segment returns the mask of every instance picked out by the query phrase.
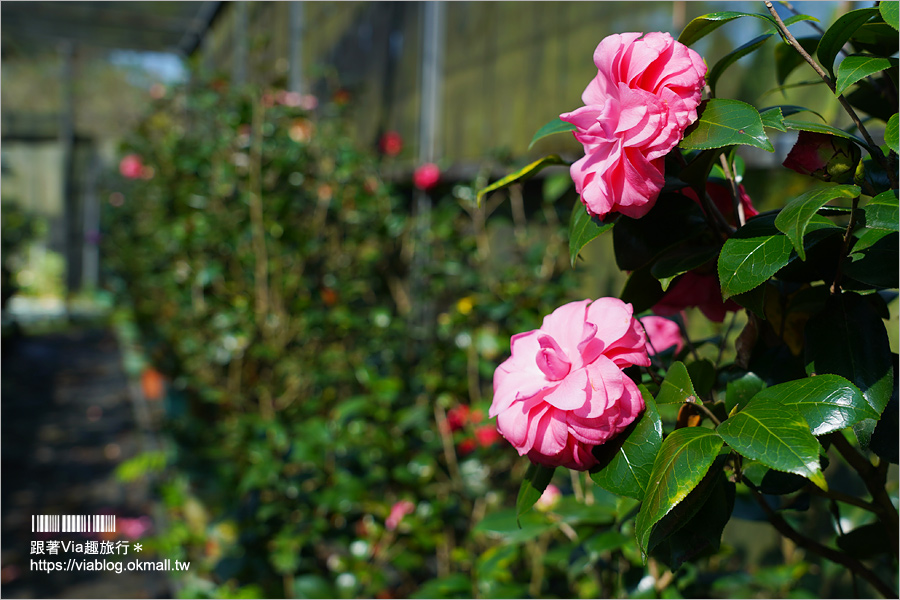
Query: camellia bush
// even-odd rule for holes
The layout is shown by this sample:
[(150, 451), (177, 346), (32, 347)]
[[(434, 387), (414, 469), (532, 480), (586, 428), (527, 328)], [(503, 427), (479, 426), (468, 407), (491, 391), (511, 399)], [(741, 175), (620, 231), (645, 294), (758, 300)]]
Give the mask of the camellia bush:
[[(527, 178), (547, 166), (567, 164), (580, 200), (570, 217), (569, 248), (573, 265), (583, 247), (600, 235), (611, 235), (617, 267), (629, 275), (620, 296), (567, 302), (510, 339), (510, 356), (496, 367), (491, 409), (501, 435), (532, 464), (521, 484), (516, 511), (523, 527), (534, 526), (532, 505), (559, 492), (548, 486), (558, 468), (587, 473), (600, 491), (633, 503), (607, 534), (629, 533), (658, 593), (665, 588), (664, 575), (718, 551), (738, 498), (749, 499), (780, 535), (807, 554), (830, 561), (852, 576), (855, 593), (897, 597), (898, 518), (895, 481), (888, 482), (889, 464), (898, 462), (897, 363), (885, 324), (898, 284), (898, 227), (897, 2), (852, 10), (812, 37), (792, 34), (813, 17), (797, 14), (784, 21), (769, 2), (762, 13), (716, 12), (692, 20), (676, 40), (666, 33), (621, 33), (603, 39), (592, 56), (598, 72), (583, 91), (583, 104), (544, 126), (534, 138), (572, 131), (585, 154), (571, 165), (555, 154), (539, 160), (481, 190), (481, 197)], [(846, 130), (830, 125), (813, 112), (796, 105), (757, 106), (716, 95), (717, 84), (740, 57), (773, 47), (780, 84), (795, 69), (808, 69), (853, 123)], [(807, 177), (808, 187), (775, 210), (759, 213), (743, 185), (742, 147), (774, 152), (770, 136), (793, 132), (798, 137), (783, 166)], [(690, 47), (712, 31), (737, 19), (761, 19), (769, 30), (709, 65)], [(819, 505), (833, 518), (833, 533), (804, 529), (790, 513)], [(692, 307), (707, 321), (711, 336), (692, 339), (682, 316)], [(745, 324), (740, 332), (730, 330), (740, 312)]]

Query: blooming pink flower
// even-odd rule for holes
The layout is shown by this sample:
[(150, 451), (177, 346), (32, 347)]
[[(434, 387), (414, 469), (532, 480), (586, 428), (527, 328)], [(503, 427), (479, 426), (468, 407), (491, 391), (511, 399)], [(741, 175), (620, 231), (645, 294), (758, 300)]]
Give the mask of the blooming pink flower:
[(699, 54), (676, 41), (666, 33), (654, 32), (649, 34), (631, 33), (611, 35), (599, 43), (593, 57), (599, 72), (581, 95), (585, 106), (559, 117), (576, 126), (575, 137), (584, 146), (585, 156), (572, 165), (570, 173), (588, 213), (602, 217), (614, 211), (636, 219), (645, 215), (653, 206), (664, 184), (664, 158), (681, 140), (684, 131), (696, 118), (707, 68)]
[(634, 382), (621, 371), (632, 365), (648, 366), (650, 361), (646, 351), (644, 330), (633, 316), (632, 306), (614, 298), (602, 298), (593, 302), (585, 300), (562, 305), (544, 319), (540, 329), (518, 334), (511, 338), (511, 356), (496, 369), (494, 376), (494, 397), (488, 416), (497, 418), (499, 432), (523, 455), (528, 455), (532, 462), (548, 466), (562, 466), (579, 470), (588, 469), (597, 462), (591, 451), (592, 447), (611, 439), (628, 426), (644, 408), (643, 399)]
[(705, 316), (715, 322), (722, 322), (729, 311), (738, 311), (742, 307), (732, 300), (723, 301), (718, 278), (715, 273), (706, 274), (695, 271), (691, 271), (680, 276), (668, 290), (659, 302), (653, 306), (653, 311), (659, 315), (668, 316), (675, 314), (688, 307), (698, 307)]
[(644, 327), (647, 338), (647, 351), (650, 356), (660, 353), (675, 345), (675, 353), (680, 352), (684, 345), (678, 325), (674, 322), (666, 318), (655, 316), (645, 316), (639, 320)]
[(450, 409), (447, 414), (447, 419), (449, 427), (451, 431), (456, 431), (464, 427), (469, 422), (470, 412), (469, 406), (465, 405), (457, 405)]
[(560, 489), (552, 483), (548, 484), (541, 496), (535, 503), (535, 508), (541, 512), (545, 512), (554, 508), (562, 496)]
[(402, 500), (395, 503), (392, 507), (389, 515), (385, 523), (387, 529), (392, 531), (397, 528), (404, 516), (413, 512), (415, 508), (415, 504), (408, 500)]
[(440, 170), (438, 166), (433, 163), (425, 163), (417, 168), (414, 173), (413, 180), (415, 187), (421, 190), (429, 190), (436, 186), (440, 179)]
[(144, 176), (145, 169), (141, 157), (136, 154), (128, 154), (121, 159), (119, 166), (120, 174), (124, 177), (131, 179), (137, 179)]
[(478, 442), (481, 447), (489, 447), (501, 438), (500, 434), (494, 425), (485, 425), (484, 426), (478, 427), (475, 432), (475, 436)]
[(381, 152), (388, 156), (396, 156), (402, 151), (403, 145), (403, 140), (399, 133), (395, 131), (386, 131), (381, 137), (379, 141), (379, 148)]

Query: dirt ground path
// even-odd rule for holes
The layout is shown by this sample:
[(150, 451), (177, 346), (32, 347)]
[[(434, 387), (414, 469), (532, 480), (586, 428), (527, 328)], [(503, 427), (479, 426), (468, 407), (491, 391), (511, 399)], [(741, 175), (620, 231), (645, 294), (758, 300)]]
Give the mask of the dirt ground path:
[[(79, 331), (3, 340), (2, 353), (2, 548), (2, 597), (7, 598), (150, 598), (171, 596), (166, 574), (154, 572), (77, 571), (48, 573), (33, 569), (33, 560), (93, 560), (104, 557), (58, 551), (58, 555), (34, 555), (33, 542), (68, 541), (83, 543), (89, 540), (133, 543), (140, 540), (128, 538), (128, 519), (147, 519), (153, 512), (147, 484), (141, 482), (122, 484), (113, 474), (117, 464), (143, 451), (118, 346), (111, 330), (88, 329)], [(114, 513), (117, 517), (117, 534), (32, 533), (32, 515), (89, 515)], [(124, 562), (143, 557), (129, 548), (128, 555), (105, 557)]]

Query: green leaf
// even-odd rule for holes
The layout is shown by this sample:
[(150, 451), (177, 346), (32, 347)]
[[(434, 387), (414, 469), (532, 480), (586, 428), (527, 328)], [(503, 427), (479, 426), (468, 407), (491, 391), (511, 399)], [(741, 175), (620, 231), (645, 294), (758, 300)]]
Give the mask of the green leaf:
[(667, 289), (670, 283), (678, 276), (703, 265), (717, 257), (719, 251), (719, 247), (702, 246), (700, 247), (689, 247), (681, 250), (666, 254), (651, 267), (651, 274), (660, 281), (663, 291)]
[(487, 514), (472, 531), (487, 534), (493, 537), (501, 538), (508, 543), (521, 543), (535, 538), (547, 531), (556, 527), (545, 515), (537, 511), (530, 511), (518, 517), (514, 509), (507, 509)]
[(766, 384), (759, 376), (752, 372), (748, 372), (737, 379), (727, 382), (726, 387), (726, 409), (730, 412), (736, 409), (740, 410), (758, 393), (765, 388)]
[(473, 596), (472, 586), (472, 582), (469, 576), (460, 573), (456, 573), (443, 577), (429, 580), (424, 582), (419, 589), (409, 596), (414, 599), (425, 598), (465, 598)]
[(836, 20), (834, 24), (825, 32), (818, 45), (817, 54), (820, 62), (834, 79), (834, 61), (840, 51), (857, 29), (872, 18), (878, 11), (873, 8), (864, 8), (851, 11), (846, 13)]
[(589, 243), (612, 228), (616, 222), (616, 215), (611, 215), (605, 223), (589, 215), (581, 202), (575, 202), (570, 220), (569, 229), (569, 246), (571, 266), (574, 266), (580, 251)]
[(594, 448), (593, 453), (601, 463), (591, 470), (591, 477), (598, 486), (615, 494), (641, 500), (645, 495), (654, 461), (662, 443), (662, 424), (656, 404), (644, 387), (640, 386), (646, 408), (640, 417), (615, 439)]
[[(854, 250), (850, 256), (851, 262), (845, 266), (844, 274), (848, 277), (878, 289), (896, 289), (900, 284), (898, 277), (900, 270), (900, 254), (898, 254), (898, 232), (886, 232), (889, 234), (876, 240), (868, 239), (864, 241), (871, 244)], [(868, 230), (872, 231), (885, 231), (883, 230)]]
[(768, 284), (764, 284), (756, 287), (749, 291), (731, 296), (731, 299), (744, 308), (748, 309), (762, 319), (766, 321), (765, 308), (766, 292), (767, 288), (772, 287)]
[(856, 55), (845, 58), (840, 64), (837, 71), (836, 87), (835, 95), (841, 95), (850, 86), (864, 78), (897, 65), (897, 59), (876, 57), (867, 55)]
[(727, 68), (743, 57), (755, 51), (767, 42), (774, 34), (768, 33), (763, 35), (759, 36), (737, 48), (720, 59), (709, 71), (706, 77), (707, 83), (710, 87), (712, 91), (712, 96), (715, 96), (716, 83)]
[(723, 299), (752, 290), (766, 281), (782, 268), (790, 262), (792, 245), (788, 238), (776, 230), (773, 234), (759, 219), (752, 219), (725, 242), (718, 258), (718, 271)]
[(850, 256), (853, 258), (855, 254), (860, 254), (859, 258), (862, 257), (861, 252), (873, 246), (885, 237), (890, 235), (895, 232), (883, 229), (875, 229), (865, 228), (859, 236), (852, 248)]
[(688, 370), (682, 362), (678, 361), (670, 366), (662, 383), (656, 399), (657, 404), (680, 404), (686, 402), (691, 402), (696, 396)]
[(774, 148), (767, 138), (759, 112), (752, 105), (736, 100), (715, 98), (706, 102), (701, 109), (699, 119), (687, 129), (680, 146), (683, 150), (703, 150), (735, 145), (748, 145), (774, 152)]
[(772, 18), (766, 15), (751, 13), (728, 11), (722, 11), (703, 15), (692, 20), (684, 29), (679, 36), (677, 41), (685, 45), (689, 46), (701, 39), (716, 29), (728, 22), (741, 17), (754, 17), (768, 22), (774, 24)]
[(880, 415), (890, 399), (893, 388), (893, 370), (890, 345), (884, 323), (872, 305), (864, 297), (854, 293), (845, 292), (829, 296), (822, 312), (809, 319), (805, 328), (806, 343), (806, 369), (808, 373), (840, 375), (858, 387), (870, 406)]
[[(656, 525), (651, 536), (651, 543), (660, 528), (671, 521), (678, 521), (675, 525), (676, 529), (655, 549), (654, 556), (660, 556), (673, 569), (679, 568), (682, 564), (719, 549), (723, 531), (733, 512), (735, 497), (735, 484), (727, 480), (723, 470), (714, 465), (695, 490)], [(695, 507), (690, 518), (674, 519), (681, 506), (693, 502), (693, 498), (700, 487), (705, 487), (697, 497), (703, 496), (703, 503)], [(710, 485), (704, 486), (708, 480)]]
[(763, 123), (764, 127), (772, 128), (785, 133), (787, 130), (784, 124), (784, 118), (781, 108), (776, 106), (760, 112), (760, 116)]
[(853, 141), (865, 148), (866, 146), (865, 142), (859, 138), (847, 132), (832, 126), (826, 124), (794, 119), (784, 118), (784, 124), (788, 129), (800, 131), (804, 131), (834, 135), (840, 137)]
[[(861, 526), (837, 538), (837, 546), (843, 551), (854, 558), (866, 559), (874, 557), (880, 554), (890, 555), (893, 551), (889, 536), (885, 534), (885, 527), (883, 523), (877, 522)], [(884, 1), (880, 4), (892, 4), (896, 6), (897, 2), (888, 2)]]
[(813, 435), (819, 436), (851, 426), (867, 418), (878, 419), (879, 415), (871, 408), (857, 387), (842, 377), (835, 375), (825, 374), (780, 384), (767, 388), (756, 395), (754, 399), (767, 399), (795, 406), (808, 425)]
[[(798, 67), (806, 62), (802, 55), (798, 52), (788, 42), (782, 42), (775, 47), (774, 54), (775, 58), (777, 83), (782, 86), (790, 74)], [(801, 47), (810, 55), (814, 55), (818, 45), (819, 37), (801, 37), (796, 38)]]
[(620, 217), (613, 232), (613, 243), (617, 266), (623, 270), (634, 271), (648, 264), (668, 251), (695, 237), (705, 234), (708, 230), (708, 225), (698, 204), (683, 194), (679, 193), (662, 193), (649, 213), (639, 219), (634, 219), (624, 216)]
[(520, 181), (530, 178), (548, 166), (559, 165), (569, 165), (569, 163), (560, 158), (558, 155), (550, 155), (542, 158), (503, 178), (484, 188), (477, 193), (476, 200), (480, 207), (483, 197), (489, 193), (502, 189)]
[(716, 431), (731, 448), (743, 456), (760, 462), (773, 469), (805, 476), (822, 489), (828, 489), (819, 464), (819, 444), (796, 407), (784, 404), (769, 397), (758, 397), (773, 388), (767, 388), (751, 400), (745, 408), (719, 425)]
[(715, 383), (716, 373), (715, 367), (711, 361), (706, 359), (702, 359), (693, 362), (686, 366), (691, 380), (698, 395), (702, 397), (709, 393)]
[(892, 190), (884, 192), (876, 196), (865, 205), (864, 209), (867, 227), (892, 231), (898, 231), (898, 221), (900, 221), (900, 211), (898, 211), (898, 199), (897, 192)]
[(884, 135), (885, 141), (889, 149), (893, 150), (896, 153), (900, 154), (900, 141), (898, 141), (898, 113), (894, 113), (890, 118), (887, 124)]
[(536, 132), (528, 147), (529, 151), (537, 141), (545, 137), (559, 133), (569, 132), (578, 129), (575, 125), (562, 120), (558, 117), (543, 126)]
[(702, 427), (690, 427), (676, 430), (665, 439), (654, 462), (647, 491), (635, 521), (635, 533), (642, 555), (645, 559), (652, 527), (686, 497), (701, 481), (716, 458), (723, 442), (716, 432)]
[(543, 493), (550, 482), (554, 474), (555, 468), (532, 463), (527, 470), (520, 487), (517, 499), (516, 506), (517, 518), (519, 518), (526, 512), (531, 509)]
[(636, 270), (629, 276), (619, 297), (625, 302), (633, 305), (634, 314), (638, 314), (653, 307), (665, 294), (658, 280), (652, 276), (650, 266), (648, 265)]
[(898, 25), (898, 7), (900, 4), (896, 1), (883, 1), (879, 3), (879, 10), (884, 21), (896, 30), (900, 30), (900, 25)]
[(860, 188), (856, 186), (839, 185), (809, 191), (790, 201), (775, 219), (775, 224), (778, 229), (787, 235), (802, 261), (806, 261), (806, 256), (803, 241), (809, 221), (816, 215), (819, 208), (829, 201), (836, 198), (857, 198), (860, 193)]

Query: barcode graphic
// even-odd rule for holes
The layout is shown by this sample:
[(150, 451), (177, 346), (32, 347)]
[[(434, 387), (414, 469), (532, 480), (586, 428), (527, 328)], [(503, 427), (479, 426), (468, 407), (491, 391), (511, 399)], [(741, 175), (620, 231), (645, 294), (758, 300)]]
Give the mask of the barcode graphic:
[(116, 532), (115, 515), (32, 515), (32, 532), (44, 532), (57, 533), (64, 532), (87, 533), (103, 533)]

